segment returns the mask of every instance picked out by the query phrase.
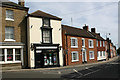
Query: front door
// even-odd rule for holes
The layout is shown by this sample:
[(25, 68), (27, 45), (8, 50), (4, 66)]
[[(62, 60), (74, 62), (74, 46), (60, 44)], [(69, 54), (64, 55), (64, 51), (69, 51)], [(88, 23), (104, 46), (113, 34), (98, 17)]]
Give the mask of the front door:
[(87, 58), (86, 51), (82, 51), (82, 62), (85, 63), (87, 62)]

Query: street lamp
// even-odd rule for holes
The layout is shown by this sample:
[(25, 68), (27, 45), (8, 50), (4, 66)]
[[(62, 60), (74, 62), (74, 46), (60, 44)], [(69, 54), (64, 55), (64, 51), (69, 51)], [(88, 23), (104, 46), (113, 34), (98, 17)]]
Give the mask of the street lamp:
[(106, 33), (106, 38), (107, 40), (107, 35), (112, 35), (110, 33)]

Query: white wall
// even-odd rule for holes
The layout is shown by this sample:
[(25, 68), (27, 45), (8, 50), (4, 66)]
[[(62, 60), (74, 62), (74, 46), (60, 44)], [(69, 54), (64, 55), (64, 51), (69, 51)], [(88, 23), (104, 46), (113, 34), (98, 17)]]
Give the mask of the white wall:
[[(42, 33), (40, 27), (42, 27), (42, 18), (38, 18), (30, 17), (28, 19), (29, 24), (28, 22), (29, 27), (28, 25), (28, 30), (29, 34), (28, 32), (30, 38), (29, 45), (30, 48), (32, 42), (33, 43), (38, 43), (42, 42)], [(52, 20), (50, 21), (51, 27), (52, 29), (53, 27), (52, 32), (52, 40), (53, 44), (60, 44), (61, 47), (62, 45), (62, 36), (61, 25), (61, 21), (56, 20)], [(35, 67), (35, 66), (34, 51), (31, 51), (29, 48), (30, 53), (29, 51), (29, 67)], [(59, 53), (59, 56), (60, 66), (63, 66), (63, 61), (62, 48)], [(32, 29), (31, 27), (32, 25)]]

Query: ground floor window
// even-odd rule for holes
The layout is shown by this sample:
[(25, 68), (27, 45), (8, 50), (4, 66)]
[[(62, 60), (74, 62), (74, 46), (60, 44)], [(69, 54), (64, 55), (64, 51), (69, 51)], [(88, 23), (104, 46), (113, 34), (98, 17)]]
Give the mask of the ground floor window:
[(4, 49), (0, 49), (0, 61), (4, 61)]
[(4, 48), (0, 50), (2, 50), (0, 53), (0, 61), (5, 61), (3, 62), (9, 61), (7, 62), (11, 61), (13, 62), (20, 61), (21, 61), (21, 49), (15, 49), (11, 48), (5, 49)]
[(89, 59), (94, 59), (94, 51), (89, 51)]
[(105, 56), (105, 51), (103, 51), (103, 56)]
[(102, 51), (100, 51), (100, 55), (102, 58)]
[(73, 51), (72, 54), (72, 62), (79, 61), (79, 56), (77, 51)]

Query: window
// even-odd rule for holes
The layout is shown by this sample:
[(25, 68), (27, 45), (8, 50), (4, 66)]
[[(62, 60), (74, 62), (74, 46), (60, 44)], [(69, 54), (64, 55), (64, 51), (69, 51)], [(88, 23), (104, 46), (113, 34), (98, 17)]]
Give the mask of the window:
[(50, 25), (50, 19), (44, 18), (43, 21), (43, 26), (49, 27)]
[(13, 61), (13, 49), (7, 49), (7, 61)]
[(79, 61), (79, 60), (78, 56), (79, 58), (78, 53), (77, 51), (73, 51), (72, 54), (72, 62)]
[(89, 51), (89, 59), (94, 59), (94, 51)]
[(13, 10), (6, 10), (6, 20), (14, 20), (14, 15)]
[(94, 47), (93, 44), (93, 40), (89, 40), (89, 48), (93, 48)]
[(77, 38), (71, 38), (71, 47), (74, 48), (78, 48), (78, 45)]
[(4, 61), (4, 49), (1, 49), (0, 52), (0, 61)]
[(97, 57), (99, 57), (99, 50), (97, 53)]
[(50, 30), (43, 30), (43, 43), (51, 43), (51, 41)]
[(16, 61), (20, 61), (21, 59), (21, 53), (20, 49), (16, 49), (15, 52), (15, 59)]
[(82, 38), (82, 47), (85, 47), (85, 40), (86, 39)]
[(97, 44), (96, 44), (98, 48), (98, 39), (97, 41)]
[(102, 46), (102, 42), (100, 40), (100, 48)]
[(105, 47), (105, 42), (103, 40), (103, 47)]
[(105, 51), (103, 51), (103, 56), (105, 56)]
[(100, 51), (100, 56), (102, 56), (102, 51)]
[(5, 27), (5, 39), (14, 39), (14, 27)]

